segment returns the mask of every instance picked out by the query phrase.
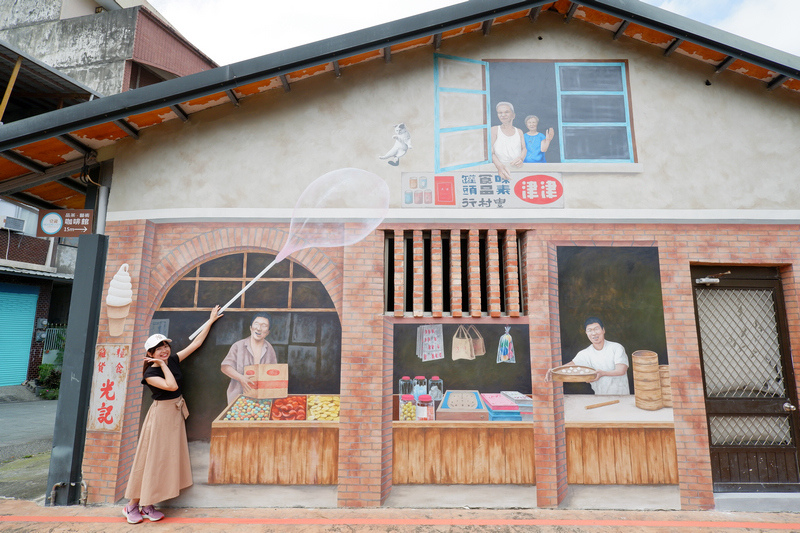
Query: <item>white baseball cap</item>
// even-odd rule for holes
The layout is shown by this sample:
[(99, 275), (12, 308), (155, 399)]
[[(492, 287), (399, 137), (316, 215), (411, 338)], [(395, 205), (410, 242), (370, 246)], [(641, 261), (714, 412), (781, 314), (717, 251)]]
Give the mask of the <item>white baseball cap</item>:
[(148, 351), (155, 347), (162, 342), (166, 341), (171, 344), (172, 340), (161, 334), (154, 334), (149, 337), (146, 341), (144, 345), (146, 351)]

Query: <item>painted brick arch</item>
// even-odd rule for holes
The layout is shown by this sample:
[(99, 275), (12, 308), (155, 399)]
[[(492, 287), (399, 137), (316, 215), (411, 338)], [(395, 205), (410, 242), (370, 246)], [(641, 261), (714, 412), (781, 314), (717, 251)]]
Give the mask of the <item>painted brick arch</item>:
[[(281, 229), (267, 229), (260, 227), (218, 228), (198, 234), (169, 250), (161, 250), (160, 259), (152, 266), (149, 279), (150, 306), (147, 313), (150, 317), (156, 311), (167, 292), (182, 276), (195, 267), (217, 257), (245, 251), (270, 252), (277, 253), (286, 241), (288, 233)], [(341, 269), (328, 254), (317, 248), (309, 248), (295, 253), (289, 257), (311, 272), (322, 282), (329, 294), (341, 319), (342, 309), (342, 292)], [(157, 231), (156, 242), (160, 240), (161, 233)]]

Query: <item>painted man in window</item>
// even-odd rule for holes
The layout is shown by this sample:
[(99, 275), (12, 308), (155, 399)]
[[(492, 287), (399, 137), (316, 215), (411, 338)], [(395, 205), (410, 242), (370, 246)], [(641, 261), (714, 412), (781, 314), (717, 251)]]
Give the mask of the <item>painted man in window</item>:
[(595, 317), (588, 317), (585, 322), (585, 331), (591, 343), (588, 347), (578, 352), (576, 356), (566, 365), (578, 365), (590, 367), (596, 370), (597, 377), (590, 383), (595, 395), (625, 395), (630, 394), (630, 389), (627, 374), (629, 363), (624, 347), (620, 344), (605, 339), (605, 331), (602, 321)]
[(227, 391), (227, 399), (229, 405), (240, 395), (244, 392), (249, 392), (255, 385), (250, 378), (243, 375), (245, 366), (257, 364), (276, 364), (277, 360), (274, 348), (266, 339), (270, 331), (270, 317), (265, 314), (259, 314), (254, 317), (250, 327), (251, 335), (233, 344), (228, 353), (221, 363), (221, 372), (230, 377), (231, 381)]

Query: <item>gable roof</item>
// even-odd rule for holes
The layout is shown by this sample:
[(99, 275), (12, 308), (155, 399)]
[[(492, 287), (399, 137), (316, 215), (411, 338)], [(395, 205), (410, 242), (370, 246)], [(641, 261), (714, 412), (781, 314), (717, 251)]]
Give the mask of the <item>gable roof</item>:
[(608, 30), (611, 39), (631, 38), (663, 49), (666, 57), (677, 52), (707, 63), (711, 73), (728, 69), (762, 81), (767, 90), (778, 88), (800, 92), (800, 58), (634, 0), (610, 0), (558, 1), (471, 0), (466, 2), (328, 39), (65, 108), (0, 127), (0, 195), (23, 192), (44, 207), (83, 208), (83, 198), (69, 188), (69, 184), (85, 165), (95, 165), (96, 150), (129, 137), (137, 139), (140, 130), (172, 120), (188, 120), (193, 113), (219, 105), (237, 105), (241, 98), (271, 90), (290, 91), (292, 84), (308, 77), (324, 75), (341, 76), (349, 65), (382, 58), (389, 63), (392, 54), (423, 46), (438, 48), (442, 40), (473, 32), (488, 34), (507, 22), (528, 17), (534, 24), (542, 11), (558, 12), (568, 22), (579, 20)]

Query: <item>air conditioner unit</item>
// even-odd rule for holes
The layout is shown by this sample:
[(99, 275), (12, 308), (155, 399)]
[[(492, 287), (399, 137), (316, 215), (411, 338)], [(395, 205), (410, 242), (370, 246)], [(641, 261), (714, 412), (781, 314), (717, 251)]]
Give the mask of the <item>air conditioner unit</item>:
[(2, 218), (2, 224), (0, 228), (5, 229), (16, 232), (22, 232), (25, 224), (25, 220), (7, 216)]

